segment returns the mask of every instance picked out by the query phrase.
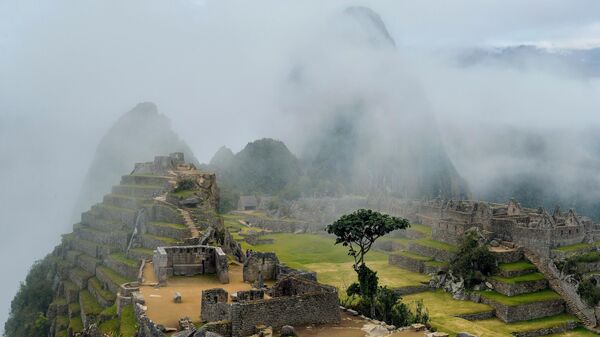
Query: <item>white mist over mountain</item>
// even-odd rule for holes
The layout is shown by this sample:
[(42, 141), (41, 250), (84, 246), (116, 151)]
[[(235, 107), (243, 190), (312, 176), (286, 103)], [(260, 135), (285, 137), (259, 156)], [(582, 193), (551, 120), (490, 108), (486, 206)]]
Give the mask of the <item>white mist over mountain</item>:
[[(565, 48), (593, 38), (599, 23), (600, 1), (529, 1), (435, 1), (275, 1), (142, 1), (4, 0), (0, 2), (0, 186), (5, 188), (0, 197), (0, 252), (5, 258), (2, 267), (11, 271), (0, 281), (0, 321), (5, 321), (10, 300), (34, 259), (44, 257), (71, 226), (69, 220), (84, 178), (100, 140), (120, 117), (139, 102), (152, 101), (172, 122), (173, 130), (204, 163), (223, 144), (237, 152), (250, 140), (273, 136), (284, 140), (296, 154), (306, 150), (304, 140), (315, 135), (313, 117), (359, 91), (366, 102), (381, 101), (383, 106), (372, 108), (366, 119), (370, 125), (384, 125), (387, 134), (408, 115), (404, 99), (422, 104), (441, 135), (440, 141), (454, 166), (478, 196), (484, 196), (498, 178), (515, 171), (543, 172), (544, 181), (555, 179), (568, 186), (571, 178), (587, 174), (595, 180), (600, 89), (597, 78), (573, 71), (568, 61), (538, 63), (535, 58), (516, 62), (479, 62), (466, 67), (456, 57), (472, 50), (487, 49), (501, 41), (515, 46), (528, 42), (538, 46), (554, 42)], [(397, 52), (355, 52), (334, 34), (320, 41), (319, 34), (350, 5), (368, 7), (381, 16)], [(309, 98), (317, 104), (294, 104), (285, 93), (290, 72), (307, 59), (314, 79), (299, 97)], [(418, 139), (434, 135), (403, 129), (418, 145)], [(397, 107), (398, 115), (389, 115), (390, 107)], [(397, 118), (396, 122), (386, 126), (387, 118)]]

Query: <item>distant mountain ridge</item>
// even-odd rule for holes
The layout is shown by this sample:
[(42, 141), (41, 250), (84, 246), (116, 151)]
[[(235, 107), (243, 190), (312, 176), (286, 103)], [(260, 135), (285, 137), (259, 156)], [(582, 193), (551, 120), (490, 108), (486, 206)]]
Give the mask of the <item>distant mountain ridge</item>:
[(462, 52), (457, 59), (460, 64), (466, 67), (480, 65), (487, 65), (506, 66), (518, 69), (537, 69), (542, 68), (551, 71), (557, 71), (568, 72), (580, 76), (590, 78), (595, 78), (600, 77), (600, 48), (580, 49), (550, 49), (529, 45), (512, 46), (491, 48), (479, 48)]
[(135, 163), (144, 161), (158, 153), (164, 153), (183, 152), (188, 161), (197, 165), (199, 164), (188, 145), (180, 139), (176, 133), (171, 129), (171, 122), (166, 116), (158, 112), (157, 106), (149, 101), (137, 104), (134, 108), (122, 115), (101, 139), (83, 184), (75, 211), (77, 215), (94, 203), (101, 201), (101, 197), (110, 191), (110, 186), (119, 182), (120, 174), (131, 169)]

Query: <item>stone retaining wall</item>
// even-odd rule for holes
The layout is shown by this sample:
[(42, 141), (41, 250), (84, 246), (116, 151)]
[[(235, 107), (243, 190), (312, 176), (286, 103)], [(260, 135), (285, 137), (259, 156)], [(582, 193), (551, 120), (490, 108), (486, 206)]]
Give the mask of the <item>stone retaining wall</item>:
[(548, 288), (548, 283), (546, 279), (538, 280), (534, 281), (520, 282), (512, 284), (510, 283), (506, 283), (492, 279), (489, 279), (490, 283), (494, 286), (494, 290), (504, 295), (509, 296), (513, 296), (523, 294), (530, 293), (542, 290)]
[(517, 262), (523, 260), (523, 252), (520, 248), (515, 250), (505, 251), (492, 251), (492, 253), (496, 258), (499, 264), (500, 263), (510, 263)]
[(491, 311), (487, 311), (478, 313), (467, 314), (459, 315), (454, 316), (456, 317), (464, 319), (471, 321), (482, 320), (490, 319), (495, 317), (495, 312), (496, 311), (492, 310)]
[(104, 259), (104, 265), (109, 268), (115, 271), (128, 279), (137, 279), (138, 275), (138, 266), (132, 266), (121, 262), (109, 256)]
[(451, 252), (441, 249), (439, 249), (427, 246), (414, 242), (409, 244), (408, 251), (420, 255), (430, 257), (436, 260), (436, 261), (449, 262), (451, 261), (455, 254)]
[(176, 239), (182, 241), (183, 239), (191, 236), (190, 229), (183, 227), (179, 228), (150, 223), (146, 223), (144, 226), (147, 233), (157, 236), (162, 237), (167, 237)]
[(482, 296), (480, 301), (491, 306), (495, 309), (498, 318), (507, 323), (529, 320), (544, 317), (557, 315), (563, 313), (565, 309), (564, 302), (562, 299), (536, 302), (513, 306), (509, 306), (486, 298)]
[(523, 332), (513, 332), (512, 334), (516, 337), (532, 337), (545, 336), (547, 335), (561, 333), (575, 329), (579, 325), (574, 322), (568, 322), (557, 326), (548, 328), (544, 328)]
[(276, 328), (286, 325), (331, 324), (340, 323), (340, 314), (337, 289), (333, 287), (319, 284), (299, 277), (289, 276), (273, 285), (272, 297), (268, 299), (227, 303), (228, 293), (223, 289), (218, 288), (202, 291), (202, 321), (231, 321), (231, 336), (236, 337), (254, 335), (256, 325), (262, 324)]
[(262, 300), (247, 302), (233, 303), (231, 312), (232, 332), (232, 337), (247, 336), (255, 333), (255, 325), (262, 324), (276, 328), (286, 325), (331, 324), (339, 323), (340, 319), (340, 314), (338, 304), (337, 292), (331, 292), (329, 293), (305, 294), (298, 296), (273, 298), (268, 300)]
[(424, 261), (422, 261), (405, 256), (396, 254), (390, 254), (388, 258), (388, 264), (402, 268), (411, 271), (419, 273), (423, 273), (425, 268)]

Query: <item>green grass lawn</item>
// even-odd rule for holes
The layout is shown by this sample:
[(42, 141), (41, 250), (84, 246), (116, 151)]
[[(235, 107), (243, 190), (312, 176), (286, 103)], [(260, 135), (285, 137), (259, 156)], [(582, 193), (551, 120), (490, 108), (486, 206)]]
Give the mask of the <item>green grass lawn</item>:
[(149, 224), (162, 227), (167, 227), (177, 229), (185, 229), (188, 227), (184, 224), (173, 223), (159, 222), (149, 222)]
[(581, 243), (572, 245), (567, 246), (563, 246), (558, 248), (556, 248), (553, 250), (564, 252), (569, 252), (586, 249), (590, 248), (594, 245), (586, 243), (585, 243)]
[(509, 306), (513, 306), (531, 303), (534, 302), (546, 301), (560, 299), (561, 297), (555, 292), (551, 290), (542, 290), (542, 291), (514, 296), (506, 296), (493, 291), (480, 291), (481, 296), (489, 299)]
[(87, 315), (91, 314), (92, 315), (98, 315), (103, 309), (102, 307), (90, 293), (86, 290), (82, 290), (79, 294), (81, 305), (82, 303), (82, 308), (80, 309), (84, 310)]
[(430, 239), (420, 239), (415, 241), (415, 243), (432, 248), (446, 251), (452, 253), (456, 253), (458, 250), (457, 246), (438, 241), (437, 241)]
[(397, 255), (404, 256), (412, 259), (426, 262), (431, 261), (433, 262), (431, 257), (424, 256), (409, 252), (405, 251), (401, 251), (403, 252), (397, 252), (393, 254)]
[[(274, 240), (274, 244), (251, 246), (243, 241), (242, 248), (260, 251), (275, 252), (282, 262), (293, 268), (316, 271), (319, 281), (336, 286), (343, 289), (356, 281), (356, 274), (352, 268), (353, 258), (348, 255), (346, 248), (340, 245), (334, 245), (334, 238), (325, 235), (309, 234), (276, 233), (263, 236)], [(377, 271), (382, 285), (397, 287), (419, 285), (429, 280), (428, 276), (401, 269), (388, 264), (388, 255), (377, 251), (370, 251), (366, 260), (369, 267)]]
[(591, 337), (596, 336), (598, 335), (594, 333), (589, 331), (582, 327), (567, 332), (548, 335), (545, 337)]
[(432, 233), (432, 228), (428, 226), (420, 224), (411, 224), (408, 230), (412, 230), (423, 234), (429, 237), (431, 237)]
[(110, 255), (111, 258), (119, 262), (132, 267), (137, 267), (139, 263), (137, 260), (131, 259), (126, 257), (124, 253), (114, 253)]
[(529, 262), (525, 261), (517, 261), (519, 262), (509, 263), (503, 263), (499, 264), (499, 269), (505, 271), (516, 271), (531, 270), (533, 271), (538, 269), (535, 266)]
[[(572, 321), (578, 321), (576, 317), (571, 315), (565, 314), (528, 321), (511, 323), (505, 323), (497, 318), (477, 321), (470, 321), (454, 316), (486, 312), (494, 309), (489, 306), (484, 304), (467, 301), (454, 300), (451, 295), (440, 290), (433, 291), (404, 296), (403, 299), (406, 303), (413, 303), (418, 300), (422, 300), (430, 315), (432, 325), (442, 331), (447, 332), (454, 336), (459, 332), (466, 331), (478, 336), (495, 337), (507, 337), (512, 336), (512, 332), (520, 332), (555, 326)], [(562, 336), (577, 337), (588, 337), (587, 331), (578, 331), (567, 334), (558, 334), (554, 337)]]
[(575, 316), (567, 314), (563, 314), (555, 316), (545, 317), (528, 321), (509, 323), (505, 323), (497, 319), (493, 319), (478, 321), (478, 325), (485, 327), (493, 331), (501, 331), (508, 334), (512, 332), (522, 332), (551, 327), (556, 326), (570, 322), (578, 322), (579, 320)]
[(510, 284), (515, 284), (524, 282), (537, 281), (545, 279), (544, 275), (538, 272), (534, 273), (532, 273), (519, 276), (510, 278), (506, 278), (499, 276), (493, 276), (492, 279), (493, 279), (500, 282)]

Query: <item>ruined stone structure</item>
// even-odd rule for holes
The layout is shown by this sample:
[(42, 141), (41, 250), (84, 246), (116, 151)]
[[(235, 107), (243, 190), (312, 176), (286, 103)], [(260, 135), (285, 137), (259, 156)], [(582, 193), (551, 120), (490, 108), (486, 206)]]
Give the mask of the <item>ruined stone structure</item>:
[(429, 225), (433, 228), (433, 239), (455, 245), (468, 229), (475, 227), (481, 230), (492, 238), (513, 242), (519, 246), (525, 247), (543, 256), (550, 256), (551, 251), (556, 248), (596, 240), (599, 226), (592, 223), (591, 219), (576, 214), (574, 210), (570, 210), (564, 215), (557, 208), (551, 216), (543, 209), (530, 209), (521, 207), (519, 203), (513, 200), (506, 204), (498, 204), (476, 201), (456, 201), (452, 200), (445, 202), (438, 199), (419, 204), (415, 213), (416, 220), (421, 223)]
[[(185, 163), (182, 153), (175, 153), (167, 156), (157, 156), (152, 162), (136, 164), (134, 169), (130, 174), (123, 176), (119, 185), (113, 187), (111, 193), (81, 216), (81, 221), (73, 226), (73, 233), (64, 235), (61, 243), (49, 258), (56, 266), (56, 272), (54, 301), (47, 312), (51, 326), (50, 337), (72, 335), (95, 323), (99, 324), (117, 317), (101, 315), (102, 310), (116, 303), (119, 313), (135, 304), (143, 301), (138, 292), (142, 266), (156, 256), (158, 274), (165, 276), (216, 273), (224, 284), (228, 281), (227, 262), (226, 254), (230, 254), (236, 259), (242, 259), (241, 249), (225, 229), (217, 211), (219, 196), (215, 175), (197, 170), (194, 165)], [(177, 187), (186, 182), (184, 189)]]
[(258, 281), (260, 275), (261, 281), (279, 280), (287, 276), (294, 276), (314, 281), (317, 280), (316, 272), (312, 272), (300, 270), (288, 267), (280, 262), (275, 253), (269, 252), (251, 252), (244, 261), (243, 272), (243, 281), (252, 283)]
[(180, 276), (189, 276), (205, 274), (216, 274), (221, 283), (229, 283), (228, 266), (227, 256), (220, 247), (198, 245), (194, 246), (181, 246), (159, 247), (154, 251), (153, 260), (153, 266), (158, 281), (162, 284), (166, 282), (168, 277), (175, 275)]
[(338, 292), (334, 287), (323, 285), (297, 276), (286, 276), (273, 286), (269, 299), (258, 299), (254, 296), (238, 296), (237, 302), (227, 303), (228, 293), (220, 288), (203, 291), (201, 309), (201, 321), (224, 321), (231, 326), (231, 337), (237, 337), (248, 336), (256, 333), (256, 325), (270, 326), (277, 328), (288, 325), (327, 324), (340, 323), (340, 311), (338, 305)]

